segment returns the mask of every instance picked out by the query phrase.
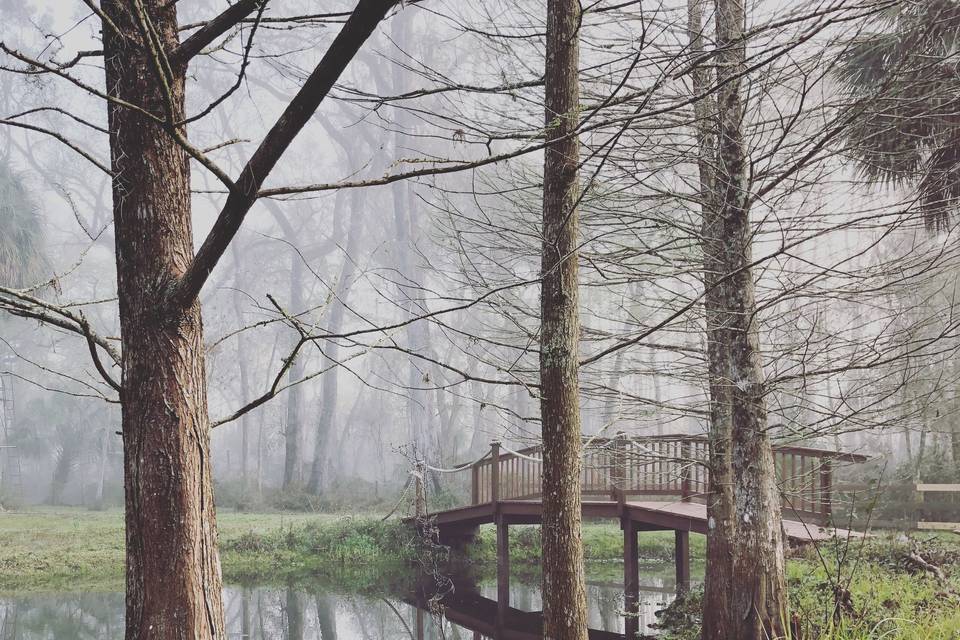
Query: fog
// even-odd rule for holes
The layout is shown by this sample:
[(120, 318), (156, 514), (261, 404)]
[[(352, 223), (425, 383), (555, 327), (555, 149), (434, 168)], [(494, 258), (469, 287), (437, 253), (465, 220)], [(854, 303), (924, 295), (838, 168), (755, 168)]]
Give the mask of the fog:
[[(258, 202), (202, 291), (216, 496), (220, 508), (375, 509), (400, 501), (415, 461), (445, 470), (483, 455), (493, 439), (518, 449), (539, 439), (538, 347), (543, 104), (543, 15), (538, 2), (411, 3), (376, 31), (271, 175)], [(746, 123), (753, 181), (753, 261), (769, 423), (777, 441), (867, 453), (874, 461), (846, 478), (892, 485), (906, 479), (950, 476), (960, 452), (956, 220), (932, 233), (925, 228), (909, 185), (877, 185), (844, 153), (837, 131), (847, 99), (829, 69), (844, 43), (865, 28), (859, 6), (760, 1), (752, 13)], [(705, 434), (709, 412), (696, 160), (685, 7), (647, 1), (588, 13), (582, 26), (581, 87), (584, 112), (580, 255), (582, 416), (585, 434)], [(0, 211), (0, 259), (19, 246), (33, 255), (12, 260), (21, 274), (0, 272), (0, 282), (75, 312), (120, 349), (110, 182), (102, 67), (99, 30), (83, 3), (1, 0), (5, 69), (25, 67), (11, 52), (26, 53), (70, 75), (0, 73)], [(86, 339), (30, 318), (0, 317), (3, 504), (122, 505), (123, 466), (118, 395), (96, 371)], [(255, 31), (247, 22), (195, 63), (186, 92), (191, 142), (232, 176), (238, 173), (338, 31), (341, 17), (312, 17), (316, 2), (271, 1)], [(200, 162), (192, 163), (195, 244), (198, 248), (225, 199), (224, 187)], [(179, 4), (182, 25), (214, 15), (228, 3), (205, 0)], [(352, 9), (339, 1), (324, 12)]]

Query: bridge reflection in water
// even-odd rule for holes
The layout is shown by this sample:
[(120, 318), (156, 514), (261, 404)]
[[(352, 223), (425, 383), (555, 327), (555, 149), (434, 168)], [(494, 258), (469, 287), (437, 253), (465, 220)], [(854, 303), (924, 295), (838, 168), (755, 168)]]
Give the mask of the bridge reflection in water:
[[(498, 600), (497, 585), (479, 586), (468, 579), (456, 578), (450, 584), (441, 586), (428, 580), (420, 583), (414, 592), (404, 598), (404, 602), (416, 608), (415, 628), (411, 628), (411, 635), (417, 640), (432, 640), (451, 637), (463, 637), (458, 631), (472, 632), (474, 639), (487, 638), (498, 640), (533, 640), (542, 638), (542, 598), (539, 590), (525, 585), (517, 587), (503, 599)], [(593, 640), (606, 640), (650, 637), (651, 625), (657, 621), (656, 613), (674, 599), (677, 587), (673, 580), (647, 577), (638, 588), (639, 596), (634, 615), (625, 617), (622, 585), (615, 581), (588, 580), (587, 585), (590, 630), (589, 637)]]

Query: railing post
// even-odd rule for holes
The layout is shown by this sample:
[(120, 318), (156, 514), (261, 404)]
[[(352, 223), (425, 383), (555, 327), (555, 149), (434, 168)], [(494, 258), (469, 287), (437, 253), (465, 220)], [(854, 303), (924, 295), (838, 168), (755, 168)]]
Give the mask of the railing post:
[(491, 501), (495, 506), (499, 501), (500, 469), (500, 441), (493, 441), (491, 444)]
[(474, 463), (471, 467), (471, 504), (475, 505), (479, 503), (479, 463)]
[(830, 458), (823, 458), (821, 461), (820, 473), (821, 503), (821, 509), (825, 523), (830, 521), (832, 514), (832, 464)]
[(423, 462), (418, 461), (415, 465), (415, 511), (416, 517), (420, 518), (425, 516), (427, 512), (426, 494), (425, 485), (425, 466)]
[(689, 502), (691, 499), (691, 472), (693, 464), (692, 457), (692, 448), (690, 440), (684, 439), (681, 443), (681, 498), (682, 502)]
[(621, 431), (616, 434), (613, 443), (613, 454), (611, 478), (611, 498), (616, 502), (620, 503), (625, 501), (626, 479), (627, 475), (626, 470), (626, 456), (627, 438), (625, 433)]

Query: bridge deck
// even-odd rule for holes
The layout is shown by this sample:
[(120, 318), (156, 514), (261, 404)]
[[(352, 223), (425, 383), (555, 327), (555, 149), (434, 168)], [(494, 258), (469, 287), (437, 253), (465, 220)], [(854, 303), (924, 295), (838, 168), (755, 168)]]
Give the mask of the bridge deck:
[[(640, 531), (666, 530), (683, 531), (703, 534), (707, 533), (706, 505), (698, 502), (670, 501), (632, 501), (621, 503), (610, 500), (589, 500), (582, 503), (583, 517), (589, 519), (625, 519), (631, 521)], [(536, 524), (541, 521), (542, 507), (540, 500), (502, 500), (497, 503), (488, 503), (435, 512), (426, 516), (437, 526), (441, 539), (451, 540), (471, 533), (477, 526), (501, 521), (507, 524)], [(801, 543), (823, 541), (835, 536), (840, 538), (863, 537), (863, 533), (837, 528), (826, 527), (793, 519), (783, 519), (784, 533), (790, 541)]]

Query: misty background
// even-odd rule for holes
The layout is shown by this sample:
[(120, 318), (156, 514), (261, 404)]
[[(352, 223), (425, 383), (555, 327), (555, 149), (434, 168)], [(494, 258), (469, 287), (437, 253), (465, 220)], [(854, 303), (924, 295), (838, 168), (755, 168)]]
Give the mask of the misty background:
[[(538, 369), (541, 167), (543, 30), (540, 5), (525, 0), (475, 3), (436, 1), (401, 12), (371, 38), (265, 187), (276, 194), (258, 203), (203, 292), (211, 420), (219, 507), (331, 510), (390, 507), (400, 496), (416, 459), (443, 469), (478, 458), (496, 438), (517, 449), (539, 438)], [(874, 461), (845, 479), (894, 486), (911, 480), (954, 481), (960, 476), (958, 248), (956, 223), (930, 232), (919, 218), (914, 191), (903, 184), (878, 185), (847, 156), (831, 127), (850, 98), (838, 85), (831, 59), (866, 27), (858, 5), (833, 10), (830, 23), (814, 16), (820, 4), (760, 1), (753, 12), (751, 55), (781, 54), (749, 76), (748, 137), (758, 195), (753, 207), (755, 272), (770, 421), (777, 441), (867, 453)], [(684, 9), (655, 3), (642, 10), (629, 5), (588, 13), (582, 31), (584, 126), (581, 275), (583, 425), (586, 434), (705, 434), (708, 406), (694, 137)], [(118, 399), (93, 370), (85, 340), (6, 315), (0, 321), (2, 504), (122, 505), (122, 461)], [(0, 281), (80, 311), (102, 336), (119, 339), (109, 178), (80, 154), (28, 128), (0, 129), (0, 252), (17, 256), (18, 272), (0, 274)], [(251, 39), (249, 23), (198, 63), (202, 79), (189, 86), (190, 139), (235, 174), (336, 33), (336, 19), (309, 17), (316, 3), (285, 1), (282, 14), (306, 16), (293, 24), (261, 24), (270, 36)], [(108, 164), (103, 103), (63, 79), (0, 74), (0, 111), (20, 123), (56, 130), (96, 162)], [(102, 84), (101, 60), (77, 54), (100, 47), (86, 12), (55, 2), (0, 0), (6, 47), (43, 53), (93, 88)], [(194, 167), (195, 239), (204, 237), (225, 194), (209, 174)], [(210, 15), (224, 3), (203, 0), (179, 6), (184, 23)], [(206, 116), (208, 104), (235, 86), (223, 104)], [(377, 183), (412, 170), (423, 175)], [(264, 404), (233, 418), (258, 397)]]

